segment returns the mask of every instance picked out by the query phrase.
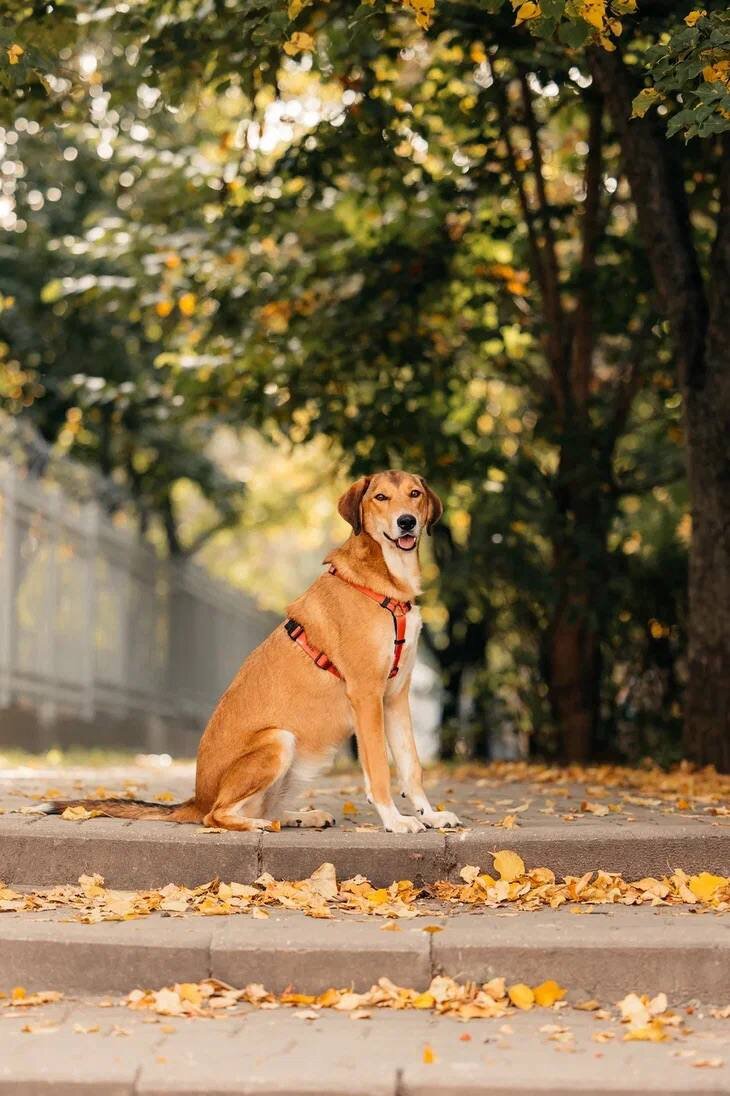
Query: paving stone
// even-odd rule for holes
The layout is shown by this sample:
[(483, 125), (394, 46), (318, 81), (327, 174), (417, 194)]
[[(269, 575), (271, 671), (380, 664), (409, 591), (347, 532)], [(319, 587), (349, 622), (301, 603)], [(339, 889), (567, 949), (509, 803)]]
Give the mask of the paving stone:
[(513, 916), (497, 913), (492, 916), (458, 916), (439, 921), (446, 927), (433, 938), (433, 966), (459, 980), (485, 981), (496, 975), (534, 985), (551, 978), (570, 988), (572, 998), (597, 996), (602, 1000), (615, 1000), (631, 991), (654, 994), (663, 991), (675, 1002), (697, 996), (718, 1002), (728, 996), (728, 970), (730, 966), (730, 918), (720, 914), (694, 915), (681, 910), (597, 905), (591, 913), (577, 916), (565, 909), (545, 909)]
[[(691, 1033), (660, 1044), (625, 1042), (620, 1023), (573, 1010), (535, 1010), (510, 1016), (509, 1020), (460, 1022), (426, 1013), (373, 1010), (370, 1019), (353, 1022), (345, 1015), (326, 1010), (310, 1021), (294, 1010), (253, 1011), (212, 1022), (159, 1016), (118, 1007), (100, 1008), (91, 1003), (68, 1003), (64, 1012), (54, 1005), (0, 1021), (0, 1092), (32, 1096), (85, 1094), (151, 1096), (344, 1096), (476, 1096), (485, 1092), (499, 1096), (638, 1096), (639, 1092), (668, 1096), (725, 1096), (730, 1089), (730, 1028), (727, 1021), (710, 1020), (700, 1006), (691, 1017)], [(57, 1030), (44, 1034), (23, 1034), (19, 1029), (30, 1020), (35, 1026), (50, 1022)], [(716, 1068), (694, 1069), (694, 1061), (720, 1061)], [(610, 1042), (596, 1043), (592, 1037), (599, 1031), (612, 1034)], [(431, 1063), (424, 1063), (424, 1049), (429, 1047)], [(98, 1024), (100, 1031), (78, 1034)]]
[[(132, 1013), (119, 1007), (110, 1009), (70, 1002), (4, 1013), (0, 1025), (0, 1092), (9, 1096), (98, 1096), (132, 1096), (137, 1075), (146, 1056), (150, 1056), (156, 1043), (162, 1038), (159, 1028), (136, 1022)], [(130, 1035), (113, 1035), (114, 1028), (122, 1027)]]
[(503, 849), (511, 849), (519, 853), (529, 867), (548, 866), (560, 877), (568, 874), (579, 875), (599, 867), (606, 871), (621, 872), (627, 880), (669, 874), (678, 866), (689, 872), (703, 870), (730, 876), (730, 826), (714, 824), (708, 821), (689, 821), (671, 816), (660, 816), (655, 819), (632, 822), (616, 818), (595, 820), (586, 827), (583, 822), (568, 823), (553, 819), (537, 818), (530, 821), (530, 825), (507, 832), (480, 828), (446, 835), (446, 845), (452, 878), (458, 878), (459, 869), (467, 864), (478, 865), (489, 871), (493, 853)]
[(45, 886), (76, 881), (81, 874), (100, 873), (111, 888), (149, 888), (172, 882), (193, 887), (217, 877), (249, 882), (259, 875), (259, 834), (207, 833), (199, 827), (161, 822), (127, 822), (116, 819), (96, 818), (81, 822), (71, 822), (55, 817), (33, 819), (30, 825), (16, 826), (17, 815), (0, 815), (0, 879), (17, 886)]
[(326, 861), (333, 862), (340, 878), (347, 878), (359, 874), (366, 876), (376, 886), (388, 885), (396, 879), (431, 881), (446, 878), (448, 868), (444, 835), (435, 831), (408, 835), (399, 835), (373, 831), (363, 833), (333, 829), (320, 832), (289, 830), (279, 834), (264, 833), (262, 839), (262, 868), (278, 879), (304, 878)]
[(375, 1028), (365, 1021), (354, 1023), (345, 1017), (326, 1015), (314, 1021), (299, 1018), (294, 1012), (254, 1012), (217, 1027), (228, 1030), (212, 1032), (208, 1039), (211, 1045), (206, 1049), (183, 1030), (168, 1037), (159, 1049), (158, 1061), (143, 1065), (136, 1090), (141, 1096), (176, 1096), (204, 1091), (209, 1096), (238, 1093), (248, 1096), (364, 1096), (395, 1096), (402, 1025), (377, 1024)]
[(26, 915), (3, 915), (0, 921), (0, 977), (3, 990), (17, 984), (36, 989), (59, 989), (65, 992), (125, 992), (138, 986), (157, 988), (172, 981), (197, 981), (209, 975), (209, 951), (213, 933), (209, 919), (187, 919), (185, 923), (169, 918), (162, 918), (88, 924), (60, 920), (69, 913), (64, 911), (48, 919), (32, 919)]
[[(464, 864), (490, 865), (492, 851), (510, 847), (520, 852), (529, 865), (548, 865), (560, 876), (600, 868), (623, 872), (627, 879), (662, 873), (678, 866), (689, 872), (704, 870), (730, 875), (730, 815), (722, 815), (722, 803), (688, 799), (689, 809), (679, 809), (675, 798), (661, 800), (635, 794), (631, 789), (607, 788), (601, 803), (615, 809), (605, 817), (580, 808), (597, 795), (596, 787), (585, 783), (513, 783), (490, 778), (427, 777), (433, 801), (457, 812), (468, 827), (456, 833), (384, 834), (363, 795), (361, 774), (355, 770), (324, 777), (304, 795), (303, 802), (332, 811), (340, 824), (333, 830), (248, 834), (204, 832), (200, 827), (160, 822), (131, 822), (101, 818), (75, 823), (58, 818), (0, 814), (0, 879), (18, 885), (40, 885), (75, 881), (81, 873), (100, 872), (112, 887), (151, 887), (173, 882), (197, 885), (214, 877), (250, 882), (266, 869), (279, 878), (303, 878), (327, 859), (334, 863), (341, 878), (361, 873), (380, 886), (399, 878), (425, 879), (456, 877)], [(122, 792), (126, 780), (134, 780), (136, 793), (150, 799), (163, 795), (184, 798), (191, 792), (193, 766), (176, 764), (169, 774), (139, 767), (15, 774), (0, 776), (0, 806), (10, 811), (33, 804), (32, 796), (45, 796), (50, 784), (63, 794), (92, 794), (101, 782), (111, 792)], [(519, 825), (509, 831), (498, 826), (499, 821), (512, 810)], [(356, 815), (342, 811), (348, 799), (356, 805)]]
[(405, 921), (401, 932), (382, 932), (383, 921), (377, 917), (366, 920), (322, 920), (273, 912), (267, 922), (246, 917), (229, 918), (216, 926), (211, 949), (211, 973), (234, 986), (259, 981), (278, 993), (290, 985), (303, 992), (318, 993), (332, 986), (351, 986), (360, 993), (368, 988), (383, 975), (397, 983), (423, 989), (431, 982), (430, 935), (423, 932), (424, 920)]
[[(366, 989), (382, 976), (418, 989), (426, 987), (433, 973), (445, 973), (461, 981), (486, 981), (495, 975), (535, 984), (552, 977), (569, 989), (571, 1000), (592, 996), (611, 1001), (631, 991), (668, 994), (675, 1003), (695, 997), (725, 1004), (730, 950), (730, 919), (722, 915), (690, 915), (680, 910), (596, 906), (592, 914), (577, 916), (565, 909), (513, 914), (498, 911), (463, 912), (399, 922), (399, 932), (383, 932), (381, 919), (343, 915), (337, 920), (308, 918), (295, 911), (272, 911), (267, 921), (243, 915), (220, 918), (150, 916), (141, 920), (87, 925), (64, 921), (58, 912), (42, 920), (26, 914), (5, 914), (0, 921), (0, 975), (5, 988), (14, 984), (71, 991), (101, 992), (167, 985), (176, 981), (194, 981), (212, 975), (237, 986), (257, 981), (276, 991), (292, 985), (302, 992), (319, 992), (333, 985)], [(440, 933), (425, 933), (422, 928), (435, 922), (444, 928)]]

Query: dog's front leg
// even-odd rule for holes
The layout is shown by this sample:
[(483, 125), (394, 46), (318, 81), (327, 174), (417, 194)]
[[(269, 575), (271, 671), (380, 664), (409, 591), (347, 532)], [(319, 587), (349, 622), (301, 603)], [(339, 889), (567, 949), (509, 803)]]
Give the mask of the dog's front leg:
[(439, 828), (461, 825), (459, 819), (453, 812), (434, 810), (423, 788), (421, 766), (416, 747), (412, 726), (409, 697), (409, 681), (404, 680), (396, 691), (386, 698), (384, 711), (386, 736), (397, 769), (402, 795), (412, 802), (422, 820), (428, 827)]
[(349, 697), (354, 712), (359, 756), (363, 767), (370, 798), (380, 816), (385, 831), (399, 833), (414, 833), (424, 829), (424, 824), (415, 817), (402, 815), (398, 810), (392, 799), (389, 768), (385, 740), (384, 715), (382, 697), (366, 692), (353, 691)]

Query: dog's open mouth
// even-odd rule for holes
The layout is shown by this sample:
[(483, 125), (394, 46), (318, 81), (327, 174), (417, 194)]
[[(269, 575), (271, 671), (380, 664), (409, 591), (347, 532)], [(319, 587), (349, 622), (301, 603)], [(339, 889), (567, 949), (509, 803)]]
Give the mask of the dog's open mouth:
[(411, 551), (416, 547), (417, 541), (417, 537), (411, 533), (406, 533), (395, 539), (385, 534), (387, 538), (399, 548), (404, 551)]

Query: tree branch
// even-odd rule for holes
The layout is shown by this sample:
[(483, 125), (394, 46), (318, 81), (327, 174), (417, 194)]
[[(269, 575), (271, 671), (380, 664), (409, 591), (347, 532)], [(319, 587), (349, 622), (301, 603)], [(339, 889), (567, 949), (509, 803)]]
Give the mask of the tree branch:
[(577, 405), (584, 407), (588, 401), (592, 374), (592, 363), (594, 344), (593, 314), (595, 303), (595, 280), (598, 245), (601, 237), (601, 187), (603, 168), (603, 99), (599, 96), (592, 96), (589, 105), (589, 119), (588, 150), (585, 163), (584, 187), (585, 195), (582, 219), (581, 248), (577, 294), (578, 300), (573, 319), (573, 337), (571, 343), (571, 368), (573, 396)]
[(229, 514), (222, 517), (210, 527), (200, 532), (192, 541), (189, 545), (184, 548), (182, 554), (186, 557), (192, 557), (214, 536), (218, 533), (231, 526), (235, 520), (235, 515)]
[(494, 86), (501, 133), (507, 153), (507, 165), (517, 192), (528, 235), (531, 259), (530, 265), (540, 292), (547, 330), (545, 335), (546, 355), (550, 369), (551, 387), (556, 405), (563, 415), (568, 404), (568, 378), (564, 360), (562, 330), (562, 310), (558, 293), (557, 303), (560, 313), (556, 327), (555, 304), (555, 292), (557, 285), (554, 271), (551, 279), (544, 247), (535, 225), (535, 216), (526, 191), (523, 171), (519, 170), (511, 132), (512, 122), (509, 113), (504, 86), (495, 74)]
[(564, 347), (563, 333), (564, 317), (560, 291), (560, 284), (556, 245), (550, 214), (550, 208), (545, 183), (542, 152), (532, 98), (526, 72), (521, 69), (520, 74), (521, 94), (526, 126), (529, 137), (540, 221), (544, 240), (543, 250), (545, 274), (546, 308), (549, 323), (554, 327), (554, 336), (556, 345), (555, 358), (556, 362), (562, 359)]

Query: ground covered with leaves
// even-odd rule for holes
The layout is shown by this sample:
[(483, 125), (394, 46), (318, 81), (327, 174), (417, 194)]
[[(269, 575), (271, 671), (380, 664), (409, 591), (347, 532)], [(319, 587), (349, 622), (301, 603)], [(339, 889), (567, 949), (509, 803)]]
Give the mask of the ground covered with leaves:
[[(699, 769), (683, 762), (668, 771), (650, 764), (633, 768), (605, 765), (563, 767), (531, 762), (496, 762), (485, 764), (434, 765), (427, 770), (424, 783), (435, 806), (457, 812), (465, 828), (526, 829), (546, 821), (581, 826), (605, 818), (630, 823), (658, 816), (691, 819), (719, 826), (730, 825), (730, 777), (707, 767)], [(167, 755), (136, 755), (123, 765), (115, 755), (107, 766), (99, 765), (100, 757), (52, 752), (44, 758), (15, 754), (8, 756), (0, 777), (0, 813), (35, 813), (39, 802), (56, 798), (83, 797), (142, 798), (165, 804), (185, 799), (191, 794), (194, 777), (194, 762), (173, 760)], [(381, 830), (376, 813), (367, 803), (359, 767), (347, 765), (322, 777), (303, 791), (300, 806), (316, 806), (331, 812), (341, 826), (361, 832)], [(68, 821), (83, 821), (93, 816), (82, 808), (73, 808), (65, 814)]]
[(678, 868), (669, 876), (628, 881), (620, 874), (597, 870), (558, 879), (548, 867), (528, 869), (518, 853), (506, 849), (494, 854), (489, 873), (474, 865), (460, 869), (461, 882), (440, 881), (419, 885), (405, 879), (393, 882), (389, 887), (375, 887), (362, 875), (338, 882), (334, 865), (325, 862), (309, 877), (299, 881), (277, 880), (266, 872), (252, 884), (214, 880), (192, 889), (173, 883), (157, 889), (133, 891), (107, 888), (101, 875), (81, 875), (78, 884), (20, 890), (0, 884), (0, 912), (28, 913), (68, 909), (70, 919), (88, 923), (131, 920), (159, 912), (168, 916), (220, 916), (246, 914), (265, 919), (267, 906), (296, 910), (318, 919), (353, 913), (397, 919), (444, 913), (461, 906), (486, 909), (509, 908), (524, 911), (567, 906), (615, 904), (627, 906), (690, 906), (695, 912), (730, 912), (730, 878), (706, 872), (690, 875)]

